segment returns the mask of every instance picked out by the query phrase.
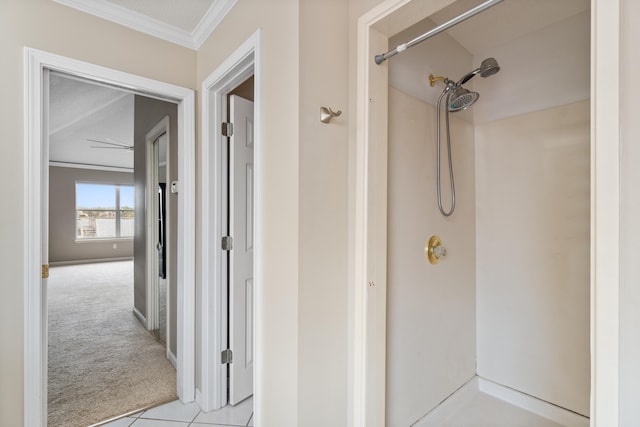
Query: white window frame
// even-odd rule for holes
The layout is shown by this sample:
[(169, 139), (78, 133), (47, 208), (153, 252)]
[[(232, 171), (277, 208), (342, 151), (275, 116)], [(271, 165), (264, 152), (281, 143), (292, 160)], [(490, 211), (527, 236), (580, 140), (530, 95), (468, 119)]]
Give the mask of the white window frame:
[[(130, 187), (134, 189), (133, 184), (117, 184), (98, 182), (76, 181), (75, 196), (75, 211), (76, 215), (75, 219), (76, 223), (76, 227), (75, 242), (82, 242), (98, 241), (111, 240), (132, 240), (134, 236), (133, 235), (127, 236), (122, 236), (121, 221), (121, 203), (120, 193), (121, 187)], [(85, 237), (79, 236), (77, 232), (78, 228), (78, 210), (94, 211), (96, 209), (80, 209), (78, 206), (78, 184), (85, 185), (94, 185), (114, 187), (115, 193), (115, 205), (113, 210), (115, 213), (115, 236), (103, 237)], [(132, 208), (134, 215), (135, 217), (135, 209)]]

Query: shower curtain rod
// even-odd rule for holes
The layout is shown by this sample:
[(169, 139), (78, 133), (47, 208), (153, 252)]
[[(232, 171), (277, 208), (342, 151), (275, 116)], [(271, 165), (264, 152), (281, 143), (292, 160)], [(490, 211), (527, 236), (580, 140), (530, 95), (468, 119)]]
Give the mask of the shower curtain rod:
[(375, 62), (379, 65), (389, 58), (413, 46), (438, 34), (457, 24), (462, 22), (491, 7), (503, 1), (504, 0), (488, 0), (483, 3), (465, 12), (421, 35), (405, 43), (398, 46), (394, 49), (386, 53), (377, 55), (375, 57)]

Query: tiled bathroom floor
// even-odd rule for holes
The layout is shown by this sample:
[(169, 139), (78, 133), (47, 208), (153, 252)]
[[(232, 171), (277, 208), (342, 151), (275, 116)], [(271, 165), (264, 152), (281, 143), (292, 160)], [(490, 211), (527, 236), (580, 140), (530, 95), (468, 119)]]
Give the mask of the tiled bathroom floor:
[(235, 406), (228, 406), (216, 411), (205, 413), (201, 411), (196, 403), (183, 404), (178, 401), (172, 402), (102, 425), (106, 427), (194, 427), (202, 426), (235, 427), (253, 426), (253, 398), (251, 397)]
[(427, 420), (415, 425), (414, 427), (428, 427), (432, 426), (445, 427), (564, 427), (562, 425), (484, 393), (478, 392), (474, 397), (463, 405), (459, 410), (443, 419), (438, 420), (434, 423)]
[(412, 427), (588, 427), (590, 422), (588, 418), (525, 394), (479, 377), (475, 377), (459, 389), (424, 417), (412, 425)]

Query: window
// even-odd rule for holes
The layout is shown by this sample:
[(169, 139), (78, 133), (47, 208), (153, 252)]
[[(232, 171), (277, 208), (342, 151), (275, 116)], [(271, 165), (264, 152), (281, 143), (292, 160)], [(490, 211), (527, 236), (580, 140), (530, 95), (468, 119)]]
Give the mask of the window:
[(76, 182), (76, 240), (99, 239), (132, 238), (134, 234), (134, 188), (130, 185), (84, 183)]

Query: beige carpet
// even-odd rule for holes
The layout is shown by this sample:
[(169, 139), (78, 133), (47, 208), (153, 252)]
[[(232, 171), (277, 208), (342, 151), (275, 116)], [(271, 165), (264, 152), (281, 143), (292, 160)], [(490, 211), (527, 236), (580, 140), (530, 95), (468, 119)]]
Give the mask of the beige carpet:
[(133, 261), (123, 261), (72, 266), (51, 267), (48, 283), (49, 332), (48, 361), (49, 378), (48, 389), (48, 426), (83, 427), (137, 409), (177, 398), (176, 393), (176, 372), (166, 358), (166, 350), (132, 315), (133, 297)]

